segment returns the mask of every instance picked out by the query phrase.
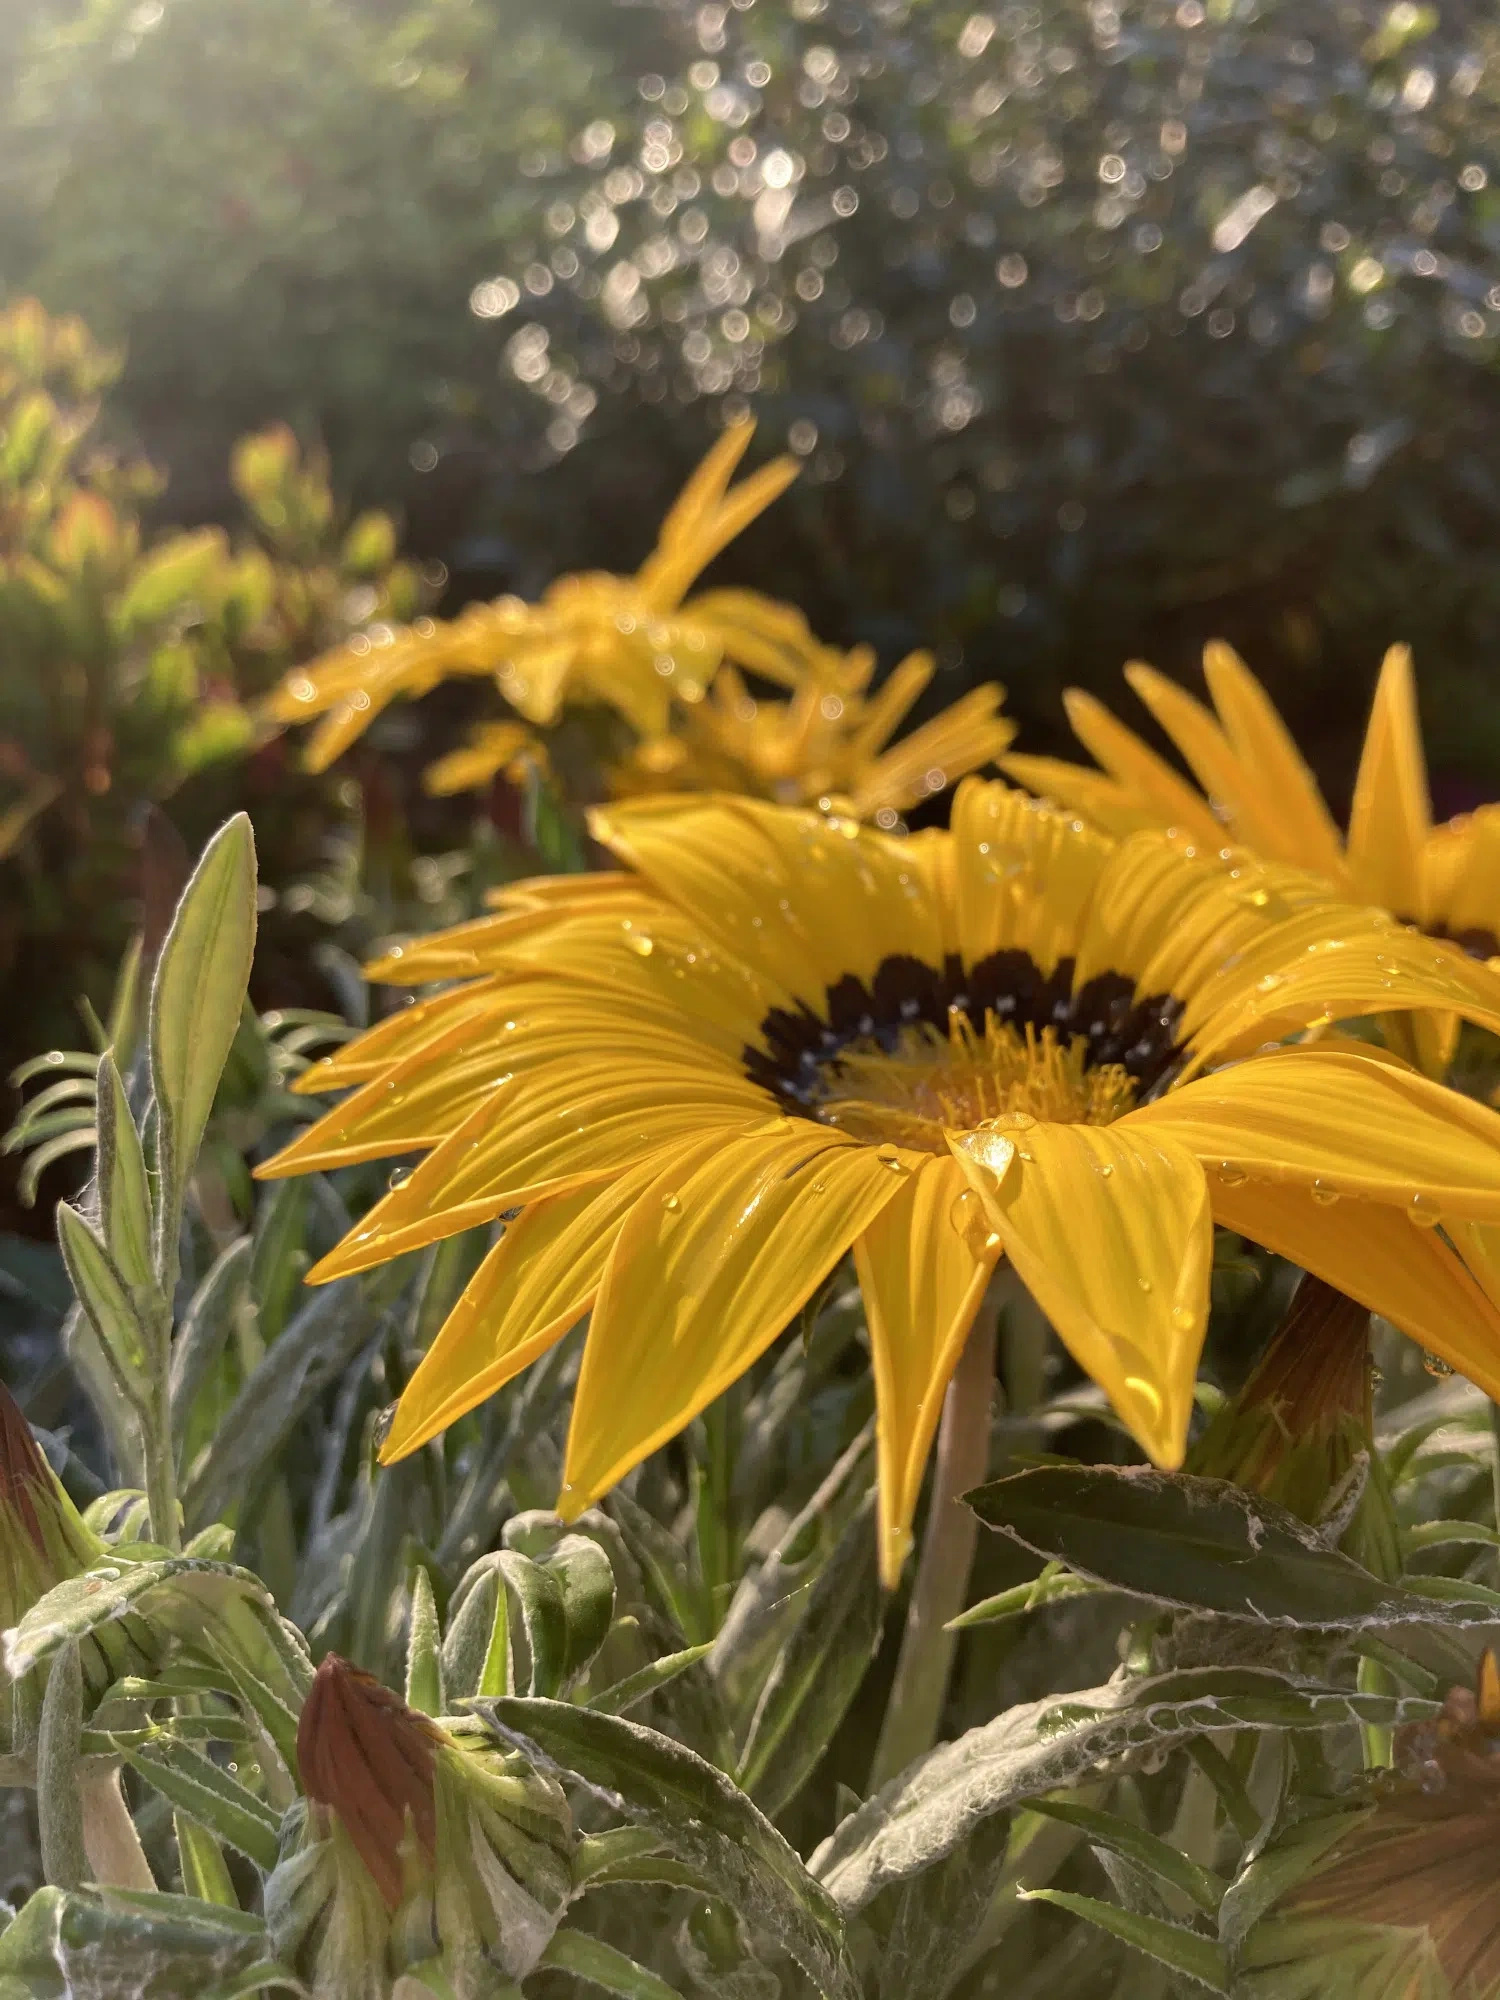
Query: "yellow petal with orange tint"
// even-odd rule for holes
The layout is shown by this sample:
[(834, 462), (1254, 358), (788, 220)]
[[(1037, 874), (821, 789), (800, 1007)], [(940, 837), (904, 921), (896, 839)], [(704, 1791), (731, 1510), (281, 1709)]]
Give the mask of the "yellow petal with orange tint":
[(596, 1301), (575, 1399), (559, 1507), (571, 1519), (737, 1379), (773, 1341), (858, 1236), (868, 1229), (922, 1155), (906, 1155), (889, 1165), (872, 1149), (801, 1120), (786, 1120), (781, 1131), (727, 1138), (705, 1163), (688, 1172), (671, 1168), (640, 1197), (616, 1243)]
[(945, 1393), (998, 1255), (985, 1244), (989, 1225), (956, 1160), (929, 1157), (903, 1179), (899, 1190), (854, 1244), (854, 1255), (869, 1328), (876, 1394), (881, 1573), (886, 1588), (894, 1588), (912, 1542), (911, 1526)]
[(1192, 1152), (1170, 1135), (1122, 1121), (1107, 1127), (1001, 1122), (991, 1129), (949, 1134), (949, 1146), (981, 1201), (1008, 1258), (1081, 1367), (1106, 1392), (1123, 1421), (1156, 1463), (1169, 1469), (1181, 1464), (1208, 1309), (1213, 1233), (1205, 1172)]
[(1447, 1361), (1492, 1397), (1500, 1396), (1500, 1312), (1439, 1231), (1398, 1222), (1387, 1206), (1351, 1199), (1326, 1208), (1317, 1206), (1299, 1189), (1251, 1181), (1234, 1187), (1210, 1178), (1215, 1220), (1298, 1264), (1382, 1316)]

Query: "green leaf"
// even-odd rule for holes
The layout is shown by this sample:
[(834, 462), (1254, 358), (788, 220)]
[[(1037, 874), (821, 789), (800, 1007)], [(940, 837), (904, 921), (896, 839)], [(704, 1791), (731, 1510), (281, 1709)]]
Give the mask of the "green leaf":
[(471, 1582), (468, 1572), (451, 1599), (448, 1629), (443, 1640), (441, 1666), (445, 1690), (450, 1703), (475, 1696), (507, 1693), (507, 1602), (504, 1583), (494, 1568), (481, 1569)]
[(880, 1641), (885, 1599), (879, 1583), (874, 1517), (875, 1496), (869, 1493), (805, 1598), (803, 1610), (766, 1679), (736, 1774), (739, 1782), (769, 1816), (778, 1816), (808, 1780), (857, 1693)]
[(162, 1734), (155, 1740), (124, 1751), (125, 1761), (180, 1811), (188, 1813), (219, 1840), (235, 1848), (268, 1872), (277, 1863), (280, 1816), (198, 1749)]
[(1164, 1919), (1132, 1912), (1087, 1896), (1049, 1889), (1022, 1891), (1025, 1901), (1045, 1901), (1086, 1920), (1173, 1970), (1216, 1993), (1229, 1992), (1227, 1957), (1217, 1942)]
[(248, 1279), (252, 1249), (250, 1238), (242, 1236), (228, 1245), (215, 1260), (194, 1293), (173, 1341), (170, 1372), (170, 1392), (173, 1432), (179, 1451), (185, 1439), (195, 1400), (210, 1374), (248, 1296)]
[(561, 1582), (551, 1572), (515, 1550), (501, 1550), (490, 1559), (520, 1614), (519, 1636), (524, 1640), (528, 1663), (528, 1693), (535, 1695), (552, 1695), (562, 1686), (567, 1648), (567, 1621)]
[(678, 1990), (629, 1957), (598, 1938), (576, 1931), (560, 1931), (554, 1935), (539, 1964), (566, 1972), (625, 2000), (683, 2000)]
[(248, 1287), (257, 1311), (259, 1334), (268, 1347), (275, 1342), (284, 1327), (308, 1262), (303, 1250), (311, 1191), (306, 1177), (294, 1177), (277, 1183), (260, 1205), (256, 1215)]
[(174, 1830), (178, 1848), (184, 1891), (199, 1900), (237, 1909), (239, 1904), (219, 1843), (207, 1829), (187, 1813), (179, 1811), (174, 1814)]
[(1020, 1616), (1053, 1603), (1097, 1592), (1100, 1586), (1088, 1579), (1074, 1575), (1060, 1564), (1049, 1563), (1035, 1579), (1012, 1587), (974, 1605), (949, 1622), (946, 1630), (955, 1631)]
[(1492, 1547), (1500, 1545), (1500, 1530), (1483, 1523), (1460, 1520), (1437, 1520), (1417, 1523), (1402, 1530), (1402, 1539), (1408, 1554), (1452, 1544), (1479, 1544)]
[[(1143, 1470), (1047, 1464), (997, 1480), (965, 1497), (983, 1521), (1030, 1550), (1093, 1580), (1164, 1605), (1283, 1625), (1348, 1628), (1416, 1621), (1443, 1622), (1431, 1600), (1381, 1580), (1323, 1541), (1317, 1531), (1286, 1510), (1225, 1481)], [(1476, 1598), (1446, 1605), (1446, 1622), (1488, 1623), (1494, 1615)]]
[(542, 1566), (557, 1579), (561, 1593), (565, 1624), (563, 1678), (570, 1679), (588, 1666), (603, 1644), (614, 1616), (615, 1582), (610, 1560), (598, 1543), (586, 1536), (574, 1534), (563, 1537), (543, 1559)]
[(707, 1657), (712, 1650), (712, 1642), (706, 1642), (662, 1657), (591, 1696), (586, 1705), (594, 1711), (611, 1715), (623, 1714)]
[(963, 1969), (967, 1953), (990, 1912), (1006, 1868), (1009, 1833), (1008, 1822), (1002, 1817), (981, 1824), (959, 1850), (887, 1892), (891, 1918), (880, 1955), (879, 1982), (873, 2000), (940, 2000)]
[(242, 812), (226, 823), (210, 841), (182, 895), (161, 950), (152, 984), (149, 1033), (151, 1074), (158, 1115), (161, 1170), (160, 1242), (174, 1246), (184, 1190), (193, 1168), (219, 1080), (239, 1025), (250, 974), (256, 930), (256, 874), (254, 840), (249, 818)]
[(124, 1392), (138, 1405), (149, 1392), (149, 1335), (140, 1318), (128, 1284), (98, 1234), (76, 1209), (66, 1202), (59, 1202), (56, 1211), (60, 1249), (78, 1299)]
[(200, 596), (214, 581), (226, 553), (222, 531), (208, 528), (174, 536), (156, 547), (140, 561), (115, 615), (122, 634), (132, 635), (171, 616), (186, 603)]
[(88, 1873), (85, 1857), (81, 1798), (78, 1786), (83, 1695), (82, 1665), (77, 1645), (62, 1646), (52, 1661), (42, 1705), (37, 1746), (37, 1803), (42, 1864), (47, 1880), (61, 1889), (79, 1888)]
[(98, 1060), (96, 1095), (99, 1200), (105, 1242), (126, 1283), (141, 1288), (151, 1283), (153, 1234), (152, 1202), (143, 1150), (122, 1080), (112, 1054), (107, 1050)]
[(216, 1518), (251, 1489), (262, 1468), (272, 1460), (303, 1413), (346, 1366), (371, 1334), (370, 1303), (356, 1280), (344, 1280), (323, 1287), (302, 1307), (244, 1384), (221, 1421), (213, 1441), (193, 1466), (184, 1494), (184, 1507), (190, 1525)]
[(1204, 1914), (1215, 1915), (1226, 1886), (1223, 1880), (1148, 1830), (1114, 1813), (1064, 1800), (1039, 1799), (1031, 1802), (1029, 1809), (1078, 1828), (1094, 1846), (1102, 1845), (1185, 1896)]
[(830, 2000), (858, 2000), (858, 1984), (847, 1954), (840, 1912), (779, 1833), (729, 1778), (679, 1743), (626, 1719), (553, 1701), (511, 1697), (476, 1704), (497, 1734), (565, 1781), (582, 1784), (620, 1816), (655, 1833), (662, 1847), (714, 1884), (714, 1891), (755, 1928), (773, 1936)]
[(413, 1572), (411, 1606), (409, 1615), (405, 1699), (408, 1706), (429, 1716), (438, 1716), (445, 1712), (439, 1621), (430, 1575), (424, 1566), (418, 1565)]
[(1112, 1683), (1060, 1699), (1054, 1696), (1018, 1706), (926, 1755), (848, 1816), (810, 1858), (809, 1869), (846, 1911), (859, 1910), (884, 1886), (928, 1867), (961, 1844), (984, 1818), (1082, 1781), (1095, 1764), (1126, 1758), (1152, 1756), (1204, 1731), (1223, 1728), (1318, 1729), (1364, 1722), (1391, 1725), (1433, 1717), (1437, 1704), (1417, 1697), (1373, 1695), (1311, 1683), (1256, 1667), (1203, 1667)]
[(224, 1984), (271, 1956), (262, 1920), (183, 1896), (94, 1889), (67, 1892), (48, 1887), (34, 1894), (0, 1937), (0, 2000), (105, 2000), (105, 1995), (152, 1995), (152, 2000), (204, 1994), (207, 1983)]

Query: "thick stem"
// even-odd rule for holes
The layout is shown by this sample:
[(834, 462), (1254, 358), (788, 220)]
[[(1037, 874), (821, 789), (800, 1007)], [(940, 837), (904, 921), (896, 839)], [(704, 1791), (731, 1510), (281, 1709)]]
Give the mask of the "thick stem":
[(939, 1728), (958, 1635), (944, 1628), (964, 1609), (979, 1520), (962, 1502), (961, 1495), (983, 1481), (987, 1470), (999, 1303), (993, 1286), (981, 1306), (946, 1393), (939, 1432), (929, 1513), (895, 1676), (871, 1770), (870, 1789), (875, 1792), (933, 1745)]

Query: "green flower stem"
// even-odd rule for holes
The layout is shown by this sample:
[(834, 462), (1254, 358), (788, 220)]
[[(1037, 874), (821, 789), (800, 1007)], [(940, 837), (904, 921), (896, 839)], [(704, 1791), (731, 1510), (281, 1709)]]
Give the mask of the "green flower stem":
[(964, 1609), (979, 1522), (960, 1497), (986, 1478), (994, 1382), (999, 1298), (993, 1283), (984, 1299), (945, 1396), (927, 1522), (896, 1671), (870, 1775), (872, 1793), (896, 1776), (934, 1744), (940, 1724), (958, 1636), (945, 1628)]
[(148, 1406), (141, 1410), (140, 1418), (151, 1540), (175, 1552), (181, 1548), (177, 1481), (170, 1406), (171, 1312), (165, 1293), (158, 1306), (151, 1342), (151, 1381)]

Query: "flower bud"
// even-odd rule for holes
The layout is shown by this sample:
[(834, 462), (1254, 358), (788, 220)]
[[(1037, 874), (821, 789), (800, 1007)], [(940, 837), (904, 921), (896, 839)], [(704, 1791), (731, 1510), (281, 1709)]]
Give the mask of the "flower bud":
[(533, 1969), (550, 1940), (571, 1890), (571, 1818), (561, 1789), (462, 1717), (446, 1727), (412, 1709), (373, 1679), (334, 1655), (320, 1666), (299, 1723), (297, 1752), (306, 1804), (287, 1815), (280, 1862), (266, 1885), (266, 1913), (277, 1953), (328, 2000), (377, 2000), (403, 1973), (436, 1961), (460, 2000), (492, 1990), (497, 1974), (517, 1980)]
[(1279, 1503), (1306, 1521), (1317, 1524), (1338, 1508), (1339, 1491), (1360, 1474), (1357, 1460), (1364, 1454), (1364, 1489), (1340, 1545), (1377, 1575), (1390, 1579), (1400, 1574), (1400, 1551), (1394, 1511), (1373, 1442), (1368, 1310), (1310, 1273), (1301, 1278), (1285, 1318), (1245, 1385), (1219, 1412), (1189, 1455), (1188, 1471), (1228, 1480)]

